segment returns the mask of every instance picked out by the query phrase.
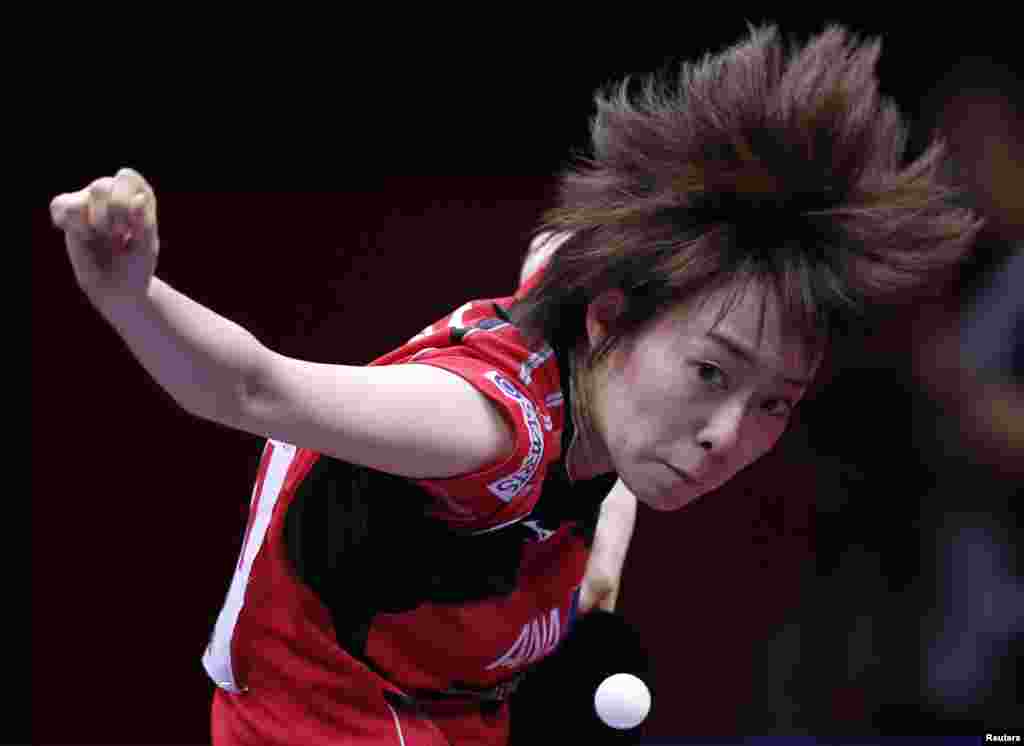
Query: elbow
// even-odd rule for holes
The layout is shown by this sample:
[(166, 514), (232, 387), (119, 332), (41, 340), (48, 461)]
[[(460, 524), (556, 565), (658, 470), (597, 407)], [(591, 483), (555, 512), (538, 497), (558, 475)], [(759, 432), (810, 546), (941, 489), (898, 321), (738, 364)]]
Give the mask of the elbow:
[(224, 391), (218, 399), (213, 418), (220, 424), (239, 430), (252, 431), (255, 414), (260, 408), (260, 402), (265, 396), (265, 388), (262, 384), (263, 376), (254, 370), (238, 376)]
[(189, 414), (199, 419), (216, 423), (237, 430), (245, 429), (247, 414), (253, 407), (258, 388), (258, 376), (253, 373), (226, 372), (221, 380), (206, 381), (197, 386), (195, 381), (187, 394), (174, 398), (179, 406)]
[(243, 373), (238, 375), (219, 400), (216, 410), (216, 418), (219, 423), (228, 427), (264, 437), (272, 437), (270, 431), (272, 422), (280, 424), (284, 421), (284, 400), (279, 386), (275, 385), (275, 353), (266, 348), (261, 348), (261, 354)]
[(249, 405), (246, 382), (242, 379), (234, 384), (219, 389), (202, 391), (199, 396), (191, 396), (187, 399), (181, 398), (177, 399), (177, 403), (185, 412), (198, 419), (213, 422), (234, 429), (242, 429), (245, 419), (244, 412)]

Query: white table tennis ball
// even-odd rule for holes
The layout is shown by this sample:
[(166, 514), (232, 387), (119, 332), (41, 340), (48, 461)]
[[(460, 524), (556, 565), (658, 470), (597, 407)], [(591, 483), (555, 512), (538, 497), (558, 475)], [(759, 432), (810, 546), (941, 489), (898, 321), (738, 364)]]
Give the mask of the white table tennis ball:
[(611, 727), (618, 729), (628, 729), (639, 725), (648, 715), (651, 705), (651, 694), (644, 682), (633, 674), (619, 673), (608, 677), (597, 688), (594, 699), (595, 708), (601, 720)]

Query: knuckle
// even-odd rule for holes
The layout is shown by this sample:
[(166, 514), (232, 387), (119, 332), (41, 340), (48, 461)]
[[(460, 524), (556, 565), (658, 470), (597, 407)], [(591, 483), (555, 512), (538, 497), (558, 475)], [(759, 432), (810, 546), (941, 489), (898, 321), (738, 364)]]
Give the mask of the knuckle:
[(123, 168), (118, 171), (116, 179), (134, 192), (147, 190), (148, 186), (145, 180), (138, 171), (130, 168)]
[(603, 596), (613, 591), (615, 584), (614, 580), (609, 573), (602, 572), (593, 573), (589, 580), (590, 587), (594, 595)]
[(88, 191), (92, 194), (108, 192), (113, 185), (114, 179), (110, 177), (103, 177), (93, 181), (88, 187)]
[(51, 200), (49, 207), (50, 213), (53, 220), (57, 221), (62, 218), (66, 211), (66, 200), (63, 195), (59, 195)]
[(129, 190), (119, 189), (111, 193), (108, 207), (112, 214), (118, 214), (127, 213), (130, 208), (132, 203), (133, 195)]

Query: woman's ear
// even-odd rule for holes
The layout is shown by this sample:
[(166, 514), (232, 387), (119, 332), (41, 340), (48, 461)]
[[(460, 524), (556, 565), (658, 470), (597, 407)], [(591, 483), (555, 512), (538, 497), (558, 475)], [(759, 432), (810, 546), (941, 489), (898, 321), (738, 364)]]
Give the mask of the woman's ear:
[(615, 321), (625, 309), (626, 301), (624, 292), (616, 287), (603, 292), (588, 305), (585, 320), (587, 334), (591, 349), (597, 346), (603, 339), (609, 335), (614, 326)]

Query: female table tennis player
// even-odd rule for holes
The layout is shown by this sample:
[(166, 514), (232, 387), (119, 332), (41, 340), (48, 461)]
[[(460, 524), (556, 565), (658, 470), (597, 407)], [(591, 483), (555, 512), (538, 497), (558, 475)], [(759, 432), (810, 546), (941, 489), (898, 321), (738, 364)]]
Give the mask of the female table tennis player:
[[(140, 174), (125, 168), (51, 204), (79, 286), (148, 372), (188, 413), (265, 438), (242, 555), (203, 661), (215, 684), (211, 733), (215, 744), (501, 744), (509, 738), (509, 692), (567, 636), (587, 586), (583, 607), (612, 603), (636, 500), (658, 511), (675, 510), (713, 491), (774, 446), (831, 346), (873, 311), (929, 286), (965, 254), (982, 221), (951, 203), (938, 175), (944, 145), (938, 141), (904, 167), (905, 127), (894, 104), (879, 97), (874, 70), (881, 47), (832, 26), (803, 46), (786, 48), (773, 27), (761, 27), (723, 53), (683, 66), (677, 79), (650, 77), (635, 96), (628, 82), (596, 96), (592, 156), (563, 174), (559, 202), (536, 227), (534, 249), (551, 251), (512, 297), (453, 302), (453, 312), (370, 365), (327, 365), (289, 358), (263, 346), (248, 331), (191, 300), (155, 276), (159, 247), (155, 193)], [(584, 583), (591, 544), (590, 581)]]

